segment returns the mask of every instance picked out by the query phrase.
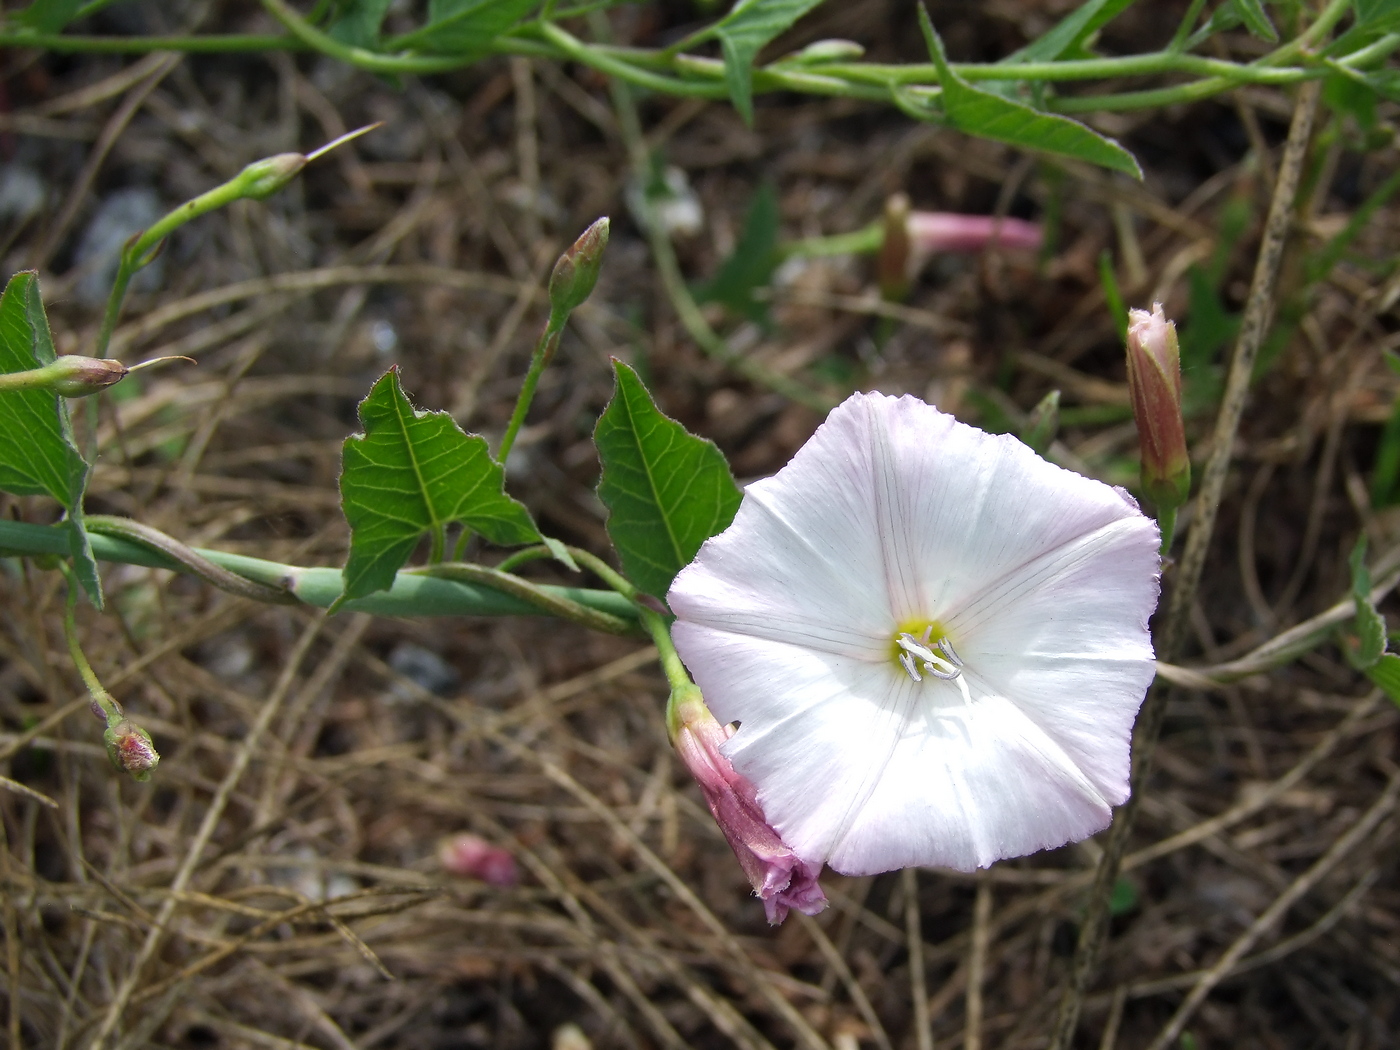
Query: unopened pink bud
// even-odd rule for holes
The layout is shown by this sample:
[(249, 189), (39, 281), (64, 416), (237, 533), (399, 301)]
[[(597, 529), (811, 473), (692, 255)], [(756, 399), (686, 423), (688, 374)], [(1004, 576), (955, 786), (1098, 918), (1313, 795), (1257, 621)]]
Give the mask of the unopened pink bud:
[(454, 875), (478, 879), (491, 885), (510, 888), (519, 882), (519, 871), (513, 856), (507, 851), (474, 834), (461, 833), (444, 840), (439, 848), (439, 860), (445, 870)]
[(130, 774), (135, 780), (143, 782), (150, 779), (151, 772), (161, 760), (149, 734), (130, 720), (124, 719), (105, 731), (104, 738), (109, 757), (116, 768)]
[(877, 282), (883, 299), (894, 302), (902, 301), (908, 292), (910, 281), (911, 246), (909, 229), (910, 203), (906, 194), (898, 193), (890, 196), (886, 201), (883, 219), (883, 237), (877, 259)]
[(935, 253), (948, 252), (977, 252), (995, 246), (1006, 249), (1036, 250), (1042, 245), (1043, 231), (1040, 225), (1015, 218), (914, 211), (909, 214), (908, 228), (912, 249), (916, 258), (923, 259)]
[(811, 916), (823, 911), (828, 902), (817, 880), (822, 866), (802, 860), (784, 843), (779, 833), (767, 822), (753, 785), (737, 771), (719, 749), (732, 733), (715, 719), (697, 692), (673, 703), (669, 721), (675, 750), (702, 790), (709, 809), (765, 908), (769, 924), (782, 923), (791, 907)]
[(57, 358), (42, 370), (52, 376), (47, 385), (49, 389), (65, 398), (78, 398), (90, 395), (115, 384), (128, 374), (129, 369), (119, 361), (72, 355), (65, 355)]
[(1152, 313), (1137, 309), (1130, 310), (1127, 338), (1127, 372), (1131, 398), (1140, 441), (1142, 486), (1147, 496), (1162, 510), (1174, 508), (1186, 502), (1190, 488), (1190, 461), (1185, 439), (1181, 403), (1181, 379), (1178, 342), (1174, 324), (1165, 318), (1161, 304), (1154, 304)]
[(603, 254), (608, 242), (610, 225), (608, 217), (602, 217), (589, 226), (558, 259), (550, 277), (548, 293), (552, 313), (566, 315), (584, 302), (592, 292), (599, 274)]

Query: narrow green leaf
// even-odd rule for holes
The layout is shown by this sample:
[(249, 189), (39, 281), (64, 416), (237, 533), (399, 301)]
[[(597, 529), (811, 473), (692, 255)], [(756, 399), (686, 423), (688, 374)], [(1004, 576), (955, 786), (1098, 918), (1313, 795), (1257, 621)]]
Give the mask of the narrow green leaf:
[(19, 13), (19, 18), (22, 23), (42, 33), (56, 33), (72, 21), (82, 6), (84, 0), (36, 0)]
[(749, 208), (739, 241), (714, 278), (697, 290), (696, 297), (699, 302), (719, 302), (734, 314), (759, 322), (767, 320), (767, 304), (754, 296), (756, 290), (767, 285), (777, 265), (778, 257), (776, 252), (779, 223), (779, 203), (775, 186), (766, 180), (760, 186)]
[(682, 425), (660, 413), (635, 371), (615, 359), (616, 384), (614, 394), (596, 426), (595, 441), (603, 468), (597, 494), (609, 510), (607, 528), (626, 574), (642, 591), (663, 598), (676, 574), (694, 558), (704, 540), (728, 527), (737, 511), (742, 496), (719, 449), (711, 442), (688, 433)]
[[(79, 580), (97, 608), (103, 605), (97, 569), (82, 522), (82, 506), (89, 468), (75, 442), (67, 401), (48, 390), (0, 391), (0, 489), (19, 495), (47, 495), (61, 503), (68, 513), (71, 551)], [(30, 270), (13, 275), (0, 298), (0, 372), (19, 372), (50, 364), (55, 358), (54, 344), (43, 308), (37, 276)]]
[(347, 45), (364, 48), (372, 47), (379, 37), (380, 28), (394, 0), (340, 0), (335, 6), (335, 17), (328, 30), (330, 36)]
[(430, 0), (428, 7), (428, 22), (423, 28), (395, 39), (393, 43), (396, 48), (411, 47), (455, 55), (480, 53), (486, 51), (494, 39), (513, 27), (535, 7), (540, 0)]
[(976, 88), (960, 78), (950, 68), (942, 45), (924, 8), (920, 6), (919, 17), (931, 58), (938, 70), (944, 114), (952, 126), (967, 133), (1024, 148), (1073, 157), (1129, 174), (1140, 180), (1142, 173), (1134, 157), (1116, 142), (1069, 118), (1036, 110), (1019, 102)]
[(1371, 575), (1365, 564), (1366, 538), (1363, 534), (1357, 541), (1349, 558), (1352, 594), (1356, 608), (1354, 624), (1357, 640), (1355, 649), (1347, 648), (1347, 656), (1357, 669), (1366, 670), (1374, 666), (1385, 652), (1387, 637), (1384, 619), (1372, 603), (1370, 595), (1372, 586)]
[(768, 43), (790, 27), (802, 16), (820, 4), (823, 0), (739, 0), (727, 16), (713, 26), (711, 32), (720, 39), (727, 86), (734, 106), (747, 124), (752, 124), (752, 66), (760, 50)]
[(1128, 318), (1127, 307), (1116, 278), (1112, 254), (1107, 248), (1100, 253), (1098, 263), (1099, 275), (1107, 306), (1114, 321), (1120, 340), (1126, 343), (1128, 327)]
[(1229, 0), (1243, 23), (1251, 34), (1269, 43), (1277, 43), (1279, 39), (1278, 33), (1263, 7), (1261, 0)]
[(1367, 677), (1387, 695), (1395, 704), (1400, 705), (1400, 655), (1392, 654), (1385, 654), (1373, 665), (1365, 670)]
[(1132, 4), (1136, 0), (1089, 0), (1036, 40), (1002, 60), (999, 64), (1022, 64), (1055, 61), (1084, 43), (1090, 36)]
[(485, 438), (464, 433), (446, 412), (417, 412), (399, 387), (397, 369), (392, 369), (379, 380), (358, 408), (365, 434), (351, 436), (344, 442), (340, 483), (343, 510), (351, 529), (351, 549), (344, 575), (346, 600), (361, 597), (392, 586), (397, 571), (405, 564), (424, 533), (458, 523), (476, 531), (493, 543), (508, 545), (536, 542), (541, 538), (525, 507), (504, 493), (504, 470), (491, 458)]
[(1388, 28), (1390, 24), (1400, 22), (1400, 0), (1352, 0), (1357, 26), (1364, 26), (1368, 28)]

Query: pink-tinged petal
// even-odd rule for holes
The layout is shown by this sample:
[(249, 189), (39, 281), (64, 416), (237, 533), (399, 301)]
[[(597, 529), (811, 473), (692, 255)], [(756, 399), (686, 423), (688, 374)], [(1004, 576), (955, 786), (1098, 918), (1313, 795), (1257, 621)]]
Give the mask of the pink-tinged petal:
[(913, 211), (908, 216), (908, 234), (915, 253), (924, 257), (937, 252), (971, 252), (983, 250), (993, 244), (1006, 249), (1039, 249), (1044, 235), (1040, 225), (1009, 217), (999, 219), (993, 216), (968, 215), (953, 213)]

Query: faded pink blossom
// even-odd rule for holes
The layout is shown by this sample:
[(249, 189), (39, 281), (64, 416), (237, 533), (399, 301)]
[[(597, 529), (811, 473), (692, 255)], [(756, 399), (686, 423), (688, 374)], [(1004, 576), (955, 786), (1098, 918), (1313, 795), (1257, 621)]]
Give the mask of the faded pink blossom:
[(823, 865), (808, 863), (798, 858), (766, 820), (752, 784), (737, 772), (719, 748), (732, 734), (714, 718), (698, 694), (673, 701), (671, 712), (673, 741), (676, 751), (700, 787), (711, 812), (763, 905), (770, 925), (783, 922), (790, 907), (810, 916), (821, 912), (828, 902), (817, 880)]
[(480, 837), (470, 833), (461, 833), (444, 840), (439, 849), (439, 859), (444, 869), (451, 874), (478, 879), (491, 885), (510, 888), (519, 882), (519, 872), (513, 856), (506, 850), (493, 845)]
[(935, 212), (914, 211), (909, 213), (907, 227), (913, 254), (918, 261), (938, 252), (978, 252), (994, 245), (1007, 249), (1037, 249), (1042, 245), (1043, 231), (1041, 225), (1014, 218)]

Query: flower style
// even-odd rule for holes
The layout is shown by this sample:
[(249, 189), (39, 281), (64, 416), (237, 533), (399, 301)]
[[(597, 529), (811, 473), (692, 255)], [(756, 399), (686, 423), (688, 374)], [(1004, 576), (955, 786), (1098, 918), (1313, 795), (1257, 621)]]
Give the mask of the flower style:
[(780, 473), (749, 486), (731, 528), (709, 540), (669, 590), (675, 644), (717, 718), (740, 727), (719, 749), (753, 786), (766, 819), (800, 860), (856, 876), (914, 864), (967, 869), (1089, 836), (1109, 824), (1112, 806), (1127, 799), (1131, 727), (1155, 668), (1147, 623), (1158, 597), (1158, 532), (1125, 492), (1046, 463), (1013, 437), (988, 435), (912, 397), (855, 394), (836, 410)]
[(732, 733), (715, 719), (693, 686), (691, 695), (674, 697), (668, 712), (669, 729), (676, 751), (700, 787), (708, 807), (763, 904), (770, 924), (782, 923), (791, 907), (811, 916), (823, 910), (828, 902), (818, 883), (821, 863), (810, 864), (799, 859), (767, 822), (758, 803), (753, 785), (737, 773), (720, 748)]

